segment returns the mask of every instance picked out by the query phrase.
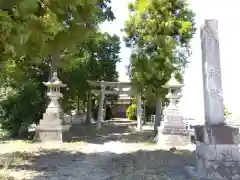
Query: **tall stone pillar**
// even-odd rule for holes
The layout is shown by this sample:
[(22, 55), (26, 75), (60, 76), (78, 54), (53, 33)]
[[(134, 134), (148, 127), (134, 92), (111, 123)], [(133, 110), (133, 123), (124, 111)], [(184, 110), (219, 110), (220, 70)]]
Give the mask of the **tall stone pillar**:
[(201, 29), (202, 64), (203, 82), (204, 100), (205, 122), (205, 126), (199, 126), (195, 128), (196, 140), (197, 140), (196, 144), (197, 166), (196, 171), (189, 171), (205, 179), (240, 179), (240, 150), (238, 146), (239, 129), (228, 126), (225, 124), (222, 88), (220, 59), (220, 53), (218, 33), (218, 24), (217, 20), (205, 20), (204, 26)]
[(105, 88), (104, 84), (101, 84), (100, 100), (99, 103), (98, 115), (97, 124), (97, 129), (101, 129), (101, 124), (103, 120), (103, 110), (104, 104), (105, 92)]
[(141, 99), (141, 95), (140, 92), (137, 96), (137, 130), (142, 130), (142, 104)]
[(224, 108), (223, 101), (222, 86), (221, 73), (220, 56), (220, 52), (218, 34), (218, 25), (216, 20), (206, 20), (204, 26), (201, 30), (201, 34), (202, 62), (203, 85), (204, 104), (205, 118), (205, 124), (211, 125), (224, 123), (225, 120), (224, 115)]

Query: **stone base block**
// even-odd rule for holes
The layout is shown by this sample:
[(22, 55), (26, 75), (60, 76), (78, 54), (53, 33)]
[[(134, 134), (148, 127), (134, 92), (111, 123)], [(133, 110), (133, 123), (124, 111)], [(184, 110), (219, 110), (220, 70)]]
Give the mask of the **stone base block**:
[(53, 127), (41, 126), (37, 126), (36, 129), (35, 138), (33, 138), (37, 141), (45, 142), (50, 141), (54, 141), (63, 142), (64, 138), (63, 137), (64, 133), (69, 131), (70, 127), (70, 125), (61, 125), (63, 126)]
[(47, 126), (51, 127), (60, 126), (63, 124), (64, 120), (62, 119), (50, 119), (52, 120), (41, 119), (39, 123), (39, 126), (45, 126), (43, 127)]
[(196, 176), (206, 179), (227, 180), (239, 180), (240, 178), (240, 146), (235, 144), (221, 144), (213, 145), (197, 142), (196, 148), (197, 162), (197, 167), (195, 168), (195, 172)]
[(190, 132), (185, 129), (179, 129), (173, 128), (169, 129), (167, 128), (165, 129), (161, 127), (159, 127), (158, 130), (158, 144), (162, 144), (163, 145), (172, 147), (179, 146), (186, 146), (190, 144), (191, 142)]
[(164, 145), (173, 147), (178, 146), (186, 146), (190, 144), (190, 136), (176, 135), (171, 134), (169, 135), (164, 134), (160, 133), (158, 135), (158, 144), (162, 144)]

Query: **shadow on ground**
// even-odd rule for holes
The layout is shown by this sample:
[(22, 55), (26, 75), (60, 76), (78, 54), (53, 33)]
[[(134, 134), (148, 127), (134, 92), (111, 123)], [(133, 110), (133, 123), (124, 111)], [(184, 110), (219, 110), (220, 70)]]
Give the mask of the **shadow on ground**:
[[(93, 123), (91, 124), (84, 125), (84, 124), (72, 126), (69, 132), (64, 132), (63, 137), (64, 142), (69, 142), (84, 141), (90, 143), (99, 144), (103, 144), (110, 141), (116, 141), (132, 143), (135, 142), (139, 142), (154, 143), (153, 131), (151, 130), (145, 130), (138, 132), (135, 130), (137, 125), (135, 121), (124, 120), (120, 120), (116, 119), (117, 120), (113, 120), (102, 122), (102, 128), (99, 130), (96, 129), (96, 124)], [(30, 132), (27, 137), (14, 137), (16, 138), (4, 137), (0, 138), (0, 144), (4, 144), (9, 142), (10, 141), (21, 140), (25, 140), (29, 142), (33, 142), (34, 132)]]
[(141, 142), (152, 143), (154, 142), (153, 131), (151, 130), (145, 130), (137, 132), (135, 129), (136, 127), (136, 122), (134, 121), (123, 121), (115, 120), (113, 121), (109, 121), (102, 123), (102, 128), (99, 130), (96, 129), (96, 125), (95, 124), (83, 125), (79, 125), (71, 127), (70, 131), (65, 134), (64, 137), (64, 141), (70, 142), (79, 141), (84, 141), (90, 143), (98, 144), (102, 144), (111, 141), (116, 141), (132, 143), (135, 142)]
[[(55, 150), (49, 151), (41, 151), (36, 154), (17, 153), (26, 162), (22, 164), (16, 164), (12, 163), (9, 167), (10, 170), (14, 170), (19, 172), (24, 171), (23, 179), (28, 179), (26, 171), (31, 172), (35, 172), (35, 177), (28, 177), (33, 180), (43, 180), (47, 179), (51, 180), (60, 179), (64, 180), (68, 179), (75, 180), (149, 180), (163, 180), (167, 179), (176, 180), (190, 180), (192, 179), (186, 171), (184, 167), (186, 165), (194, 165), (195, 159), (195, 153), (188, 151), (181, 151), (171, 152), (162, 150), (150, 151), (140, 150), (135, 152), (122, 154), (116, 154), (108, 152), (104, 152), (91, 154), (85, 154), (78, 152), (74, 152)], [(4, 154), (3, 157), (14, 156), (11, 154)]]

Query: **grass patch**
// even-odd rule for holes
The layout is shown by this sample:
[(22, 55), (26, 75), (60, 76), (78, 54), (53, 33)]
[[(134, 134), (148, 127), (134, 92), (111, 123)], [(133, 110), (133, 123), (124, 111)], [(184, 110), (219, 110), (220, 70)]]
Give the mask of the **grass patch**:
[(24, 152), (13, 152), (15, 153), (5, 154), (1, 155), (0, 158), (0, 170), (5, 170), (5, 171), (9, 169), (13, 166), (15, 165), (19, 165), (23, 164), (28, 158), (29, 156), (30, 155)]
[(14, 179), (11, 175), (10, 177), (10, 172), (9, 174), (11, 168), (17, 165), (20, 165), (24, 163), (28, 156), (28, 154), (27, 153), (19, 152), (13, 152), (15, 153), (4, 154), (0, 156), (0, 180), (14, 180)]
[(0, 139), (3, 139), (9, 136), (8, 132), (5, 130), (1, 128), (1, 123), (0, 125)]
[(14, 180), (14, 178), (10, 176), (10, 173), (6, 170), (0, 170), (0, 180)]
[(149, 146), (153, 145), (157, 145), (155, 141), (151, 140), (148, 141), (143, 143), (144, 144), (148, 146), (149, 144)]

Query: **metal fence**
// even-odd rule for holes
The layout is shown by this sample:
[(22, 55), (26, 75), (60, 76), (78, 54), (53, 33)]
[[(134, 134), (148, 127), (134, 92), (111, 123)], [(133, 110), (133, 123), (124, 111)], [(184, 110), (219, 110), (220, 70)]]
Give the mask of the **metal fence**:
[(155, 119), (156, 115), (149, 115), (148, 120), (149, 121), (152, 123), (156, 122), (155, 121)]

